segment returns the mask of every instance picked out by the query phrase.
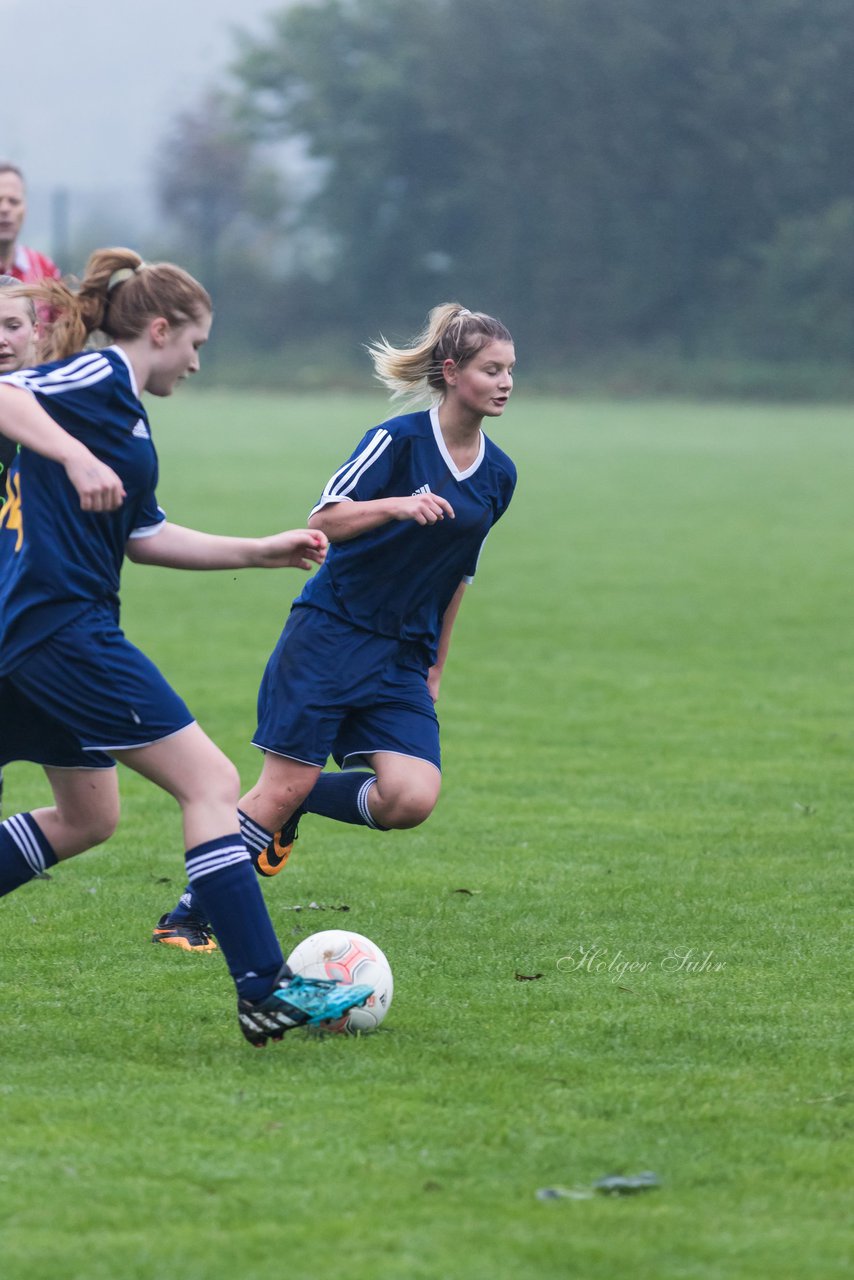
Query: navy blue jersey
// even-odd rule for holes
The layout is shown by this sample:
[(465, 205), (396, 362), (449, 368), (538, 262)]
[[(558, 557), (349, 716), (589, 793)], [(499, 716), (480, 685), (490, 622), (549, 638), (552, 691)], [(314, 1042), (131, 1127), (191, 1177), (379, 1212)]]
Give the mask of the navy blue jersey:
[(325, 564), (309, 580), (296, 603), (321, 608), (367, 630), (422, 646), (428, 663), (435, 663), (443, 615), (460, 583), (473, 577), (484, 538), (509, 505), (516, 482), (516, 468), (508, 456), (483, 434), (477, 460), (463, 473), (457, 468), (445, 444), (435, 409), (397, 417), (368, 432), (344, 465), (333, 476), (311, 514), (332, 502), (371, 500), (430, 491), (447, 499), (456, 515), (423, 527), (413, 520), (392, 520), (352, 539), (331, 545)]
[(0, 512), (0, 674), (11, 672), (27, 653), (95, 602), (108, 604), (118, 617), (120, 571), (128, 538), (156, 532), (165, 517), (156, 502), (157, 458), (131, 366), (120, 348), (111, 347), (3, 376), (0, 380), (31, 391), (49, 416), (120, 475), (128, 496), (117, 510), (107, 513), (82, 512), (78, 495), (61, 465), (23, 447), (9, 472), (7, 483), (8, 500)]

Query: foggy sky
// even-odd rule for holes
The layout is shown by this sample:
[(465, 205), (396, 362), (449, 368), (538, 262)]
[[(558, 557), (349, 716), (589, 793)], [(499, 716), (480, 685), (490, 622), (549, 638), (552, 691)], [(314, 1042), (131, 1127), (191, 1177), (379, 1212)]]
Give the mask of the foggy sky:
[(227, 66), (234, 52), (233, 28), (258, 32), (267, 13), (282, 7), (281, 0), (17, 0), (0, 0), (0, 14), (4, 35), (3, 82), (5, 109), (0, 116), (0, 156), (22, 166), (27, 179), (31, 202), (23, 241), (50, 250), (50, 197), (58, 186), (69, 190), (75, 200), (127, 201), (129, 206), (147, 202), (150, 162), (173, 116), (196, 101), (206, 88), (227, 81)]

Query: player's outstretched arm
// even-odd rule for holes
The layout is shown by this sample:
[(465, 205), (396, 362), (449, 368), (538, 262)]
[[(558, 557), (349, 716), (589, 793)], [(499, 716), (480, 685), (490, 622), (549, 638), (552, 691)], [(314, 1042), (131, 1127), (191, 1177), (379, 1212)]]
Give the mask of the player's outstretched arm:
[(328, 503), (310, 516), (309, 523), (313, 529), (323, 530), (330, 542), (343, 542), (390, 522), (412, 520), (421, 525), (431, 525), (447, 517), (453, 519), (455, 514), (453, 508), (447, 499), (429, 491), (418, 494), (356, 501), (348, 499)]
[(122, 482), (112, 469), (102, 462), (84, 445), (60, 427), (41, 407), (31, 393), (10, 385), (0, 385), (0, 434), (62, 465), (79, 496), (81, 508), (88, 511), (103, 512), (113, 510), (120, 506), (126, 495)]
[(245, 538), (211, 534), (164, 521), (151, 536), (130, 539), (126, 546), (126, 554), (133, 562), (173, 568), (199, 570), (290, 567), (308, 570), (314, 565), (323, 563), (328, 545), (325, 535), (319, 531), (307, 529), (292, 530), (261, 538)]

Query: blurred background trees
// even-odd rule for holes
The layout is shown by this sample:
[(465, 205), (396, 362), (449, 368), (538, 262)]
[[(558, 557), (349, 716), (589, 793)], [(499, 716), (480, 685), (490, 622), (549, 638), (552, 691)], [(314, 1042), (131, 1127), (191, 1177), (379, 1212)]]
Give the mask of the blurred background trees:
[(407, 335), (437, 301), (453, 298), (500, 315), (513, 330), (526, 365), (549, 369), (626, 352), (772, 361), (850, 362), (854, 332), (854, 6), (847, 0), (525, 0), (313, 0), (276, 9), (262, 38), (238, 40), (232, 96), (213, 94), (179, 121), (163, 148), (157, 182), (162, 206), (189, 261), (217, 291), (218, 325), (238, 347), (265, 352), (328, 347), (344, 363), (370, 335)]

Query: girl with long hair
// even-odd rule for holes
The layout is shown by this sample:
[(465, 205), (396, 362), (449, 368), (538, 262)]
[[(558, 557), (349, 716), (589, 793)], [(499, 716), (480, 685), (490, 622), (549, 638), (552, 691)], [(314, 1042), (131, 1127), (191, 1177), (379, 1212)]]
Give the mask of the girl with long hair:
[[(49, 363), (0, 376), (0, 433), (22, 446), (9, 475), (6, 503), (0, 512), (0, 765), (24, 759), (44, 766), (54, 803), (0, 822), (0, 897), (63, 861), (109, 839), (119, 818), (117, 760), (169, 791), (181, 808), (188, 879), (214, 927), (237, 989), (239, 1024), (256, 1047), (298, 1025), (332, 1020), (369, 997), (371, 989), (305, 981), (286, 967), (237, 823), (238, 771), (195, 722), (188, 708), (150, 660), (127, 640), (119, 624), (120, 571), (125, 556), (137, 563), (189, 569), (311, 567), (324, 561), (327, 543), (322, 531), (302, 529), (260, 538), (225, 537), (168, 522), (155, 497), (158, 463), (142, 395), (169, 396), (181, 380), (195, 373), (212, 324), (212, 299), (195, 279), (173, 263), (147, 264), (130, 249), (104, 249), (92, 254), (78, 288), (49, 280), (24, 291), (50, 308), (53, 320), (47, 340)], [(82, 349), (96, 332), (113, 341), (104, 349)]]

